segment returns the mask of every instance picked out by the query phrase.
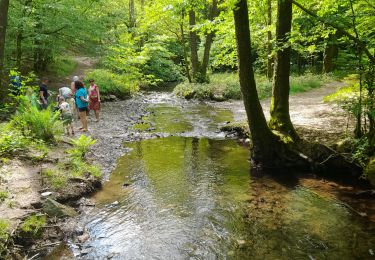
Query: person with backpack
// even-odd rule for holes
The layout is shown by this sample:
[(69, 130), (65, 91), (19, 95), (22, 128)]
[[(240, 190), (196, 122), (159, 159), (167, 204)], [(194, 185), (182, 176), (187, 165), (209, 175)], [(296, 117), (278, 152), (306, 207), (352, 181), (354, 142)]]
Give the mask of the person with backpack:
[(96, 119), (96, 122), (100, 121), (99, 120), (99, 114), (101, 102), (100, 97), (100, 92), (98, 87), (99, 86), (95, 85), (93, 78), (89, 80), (90, 86), (88, 91), (89, 97), (89, 109), (94, 111)]
[(63, 96), (59, 96), (58, 103), (59, 101), (59, 110), (61, 114), (61, 118), (65, 127), (66, 127), (67, 133), (69, 135), (71, 130), (71, 134), (74, 135), (74, 131), (72, 122), (73, 120), (73, 116), (72, 109), (69, 104), (65, 99)]

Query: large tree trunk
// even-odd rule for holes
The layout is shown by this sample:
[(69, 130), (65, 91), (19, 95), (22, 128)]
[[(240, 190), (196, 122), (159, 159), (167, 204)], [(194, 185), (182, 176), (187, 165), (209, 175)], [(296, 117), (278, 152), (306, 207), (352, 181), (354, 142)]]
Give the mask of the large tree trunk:
[[(204, 54), (200, 71), (201, 76), (202, 80), (208, 81), (207, 76), (207, 70), (209, 62), (210, 54), (210, 52), (213, 40), (215, 36), (215, 32), (212, 30), (206, 35), (206, 39), (204, 49)], [(212, 0), (212, 5), (209, 17), (209, 20), (212, 22), (217, 17), (218, 13), (217, 0)]]
[(189, 10), (189, 14), (190, 36), (189, 40), (190, 40), (191, 61), (192, 69), (192, 78), (195, 79), (198, 77), (200, 64), (199, 65), (198, 52), (198, 39), (196, 31), (195, 32), (196, 18), (195, 11), (193, 10)]
[[(267, 33), (267, 76), (269, 80), (271, 80), (273, 75), (273, 64), (274, 60), (272, 54), (272, 33), (270, 29), (269, 29)], [(267, 0), (267, 24), (269, 28), (272, 24), (272, 4), (271, 0)]]
[(269, 125), (272, 129), (277, 130), (291, 137), (295, 140), (299, 139), (298, 135), (295, 130), (291, 121), (289, 113), (289, 95), (290, 85), (289, 81), (290, 71), (290, 60), (291, 48), (288, 44), (288, 38), (291, 32), (292, 10), (292, 0), (278, 0), (278, 8), (276, 30), (276, 37), (278, 49), (277, 50), (275, 60), (275, 65), (273, 85), (270, 111), (271, 117)]
[(234, 17), (237, 45), (238, 65), (240, 84), (249, 125), (251, 142), (251, 152), (252, 166), (262, 166), (262, 168), (284, 167), (284, 163), (279, 161), (280, 158), (287, 155), (282, 152), (283, 145), (271, 131), (268, 126), (258, 97), (252, 64), (251, 45), (249, 24), (247, 4), (247, 0), (238, 0), (234, 9)]
[(326, 46), (324, 51), (323, 64), (323, 69), (324, 73), (329, 73), (333, 71), (335, 67), (334, 60), (337, 56), (338, 52), (338, 48), (337, 44), (334, 43), (335, 38), (334, 35), (330, 35)]
[(6, 71), (4, 67), (5, 61), (4, 63), (5, 55), (5, 41), (6, 37), (7, 21), (8, 16), (9, 0), (0, 0), (0, 100), (4, 100), (7, 90), (7, 88)]

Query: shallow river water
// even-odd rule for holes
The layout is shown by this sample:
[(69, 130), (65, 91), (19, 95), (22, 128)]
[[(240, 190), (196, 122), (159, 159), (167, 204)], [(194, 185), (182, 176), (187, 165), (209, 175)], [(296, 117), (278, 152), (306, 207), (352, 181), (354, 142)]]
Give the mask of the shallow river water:
[(131, 151), (119, 159), (116, 168), (102, 189), (91, 198), (97, 206), (80, 219), (90, 235), (89, 239), (83, 246), (82, 259), (371, 259), (375, 253), (375, 227), (371, 222), (367, 222), (334, 197), (319, 191), (320, 180), (309, 180), (315, 185), (306, 185), (298, 179), (276, 179), (264, 176), (256, 177), (251, 175), (248, 159), (249, 155), (248, 148), (227, 137), (217, 129), (220, 125), (232, 120), (231, 111), (215, 109), (206, 104), (181, 102), (168, 95), (159, 93), (148, 96), (149, 112), (135, 128), (141, 131), (163, 133), (163, 138), (148, 139), (124, 144)]

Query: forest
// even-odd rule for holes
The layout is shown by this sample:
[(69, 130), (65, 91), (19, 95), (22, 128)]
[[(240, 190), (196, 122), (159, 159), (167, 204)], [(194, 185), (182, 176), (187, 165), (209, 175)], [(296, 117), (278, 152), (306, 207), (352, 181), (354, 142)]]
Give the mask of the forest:
[(368, 259), (375, 255), (375, 27), (375, 2), (369, 0), (95, 0), (0, 0), (0, 259), (260, 259)]

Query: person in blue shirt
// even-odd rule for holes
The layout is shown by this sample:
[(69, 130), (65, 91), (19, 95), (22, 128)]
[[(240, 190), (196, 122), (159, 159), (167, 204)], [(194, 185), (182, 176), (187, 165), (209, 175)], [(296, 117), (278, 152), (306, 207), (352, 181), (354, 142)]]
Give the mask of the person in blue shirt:
[(79, 81), (76, 81), (75, 84), (76, 91), (75, 96), (76, 104), (78, 108), (79, 112), (80, 120), (82, 125), (83, 126), (79, 129), (86, 133), (88, 129), (87, 115), (88, 109), (88, 104), (89, 104), (87, 91), (84, 86), (83, 82)]

